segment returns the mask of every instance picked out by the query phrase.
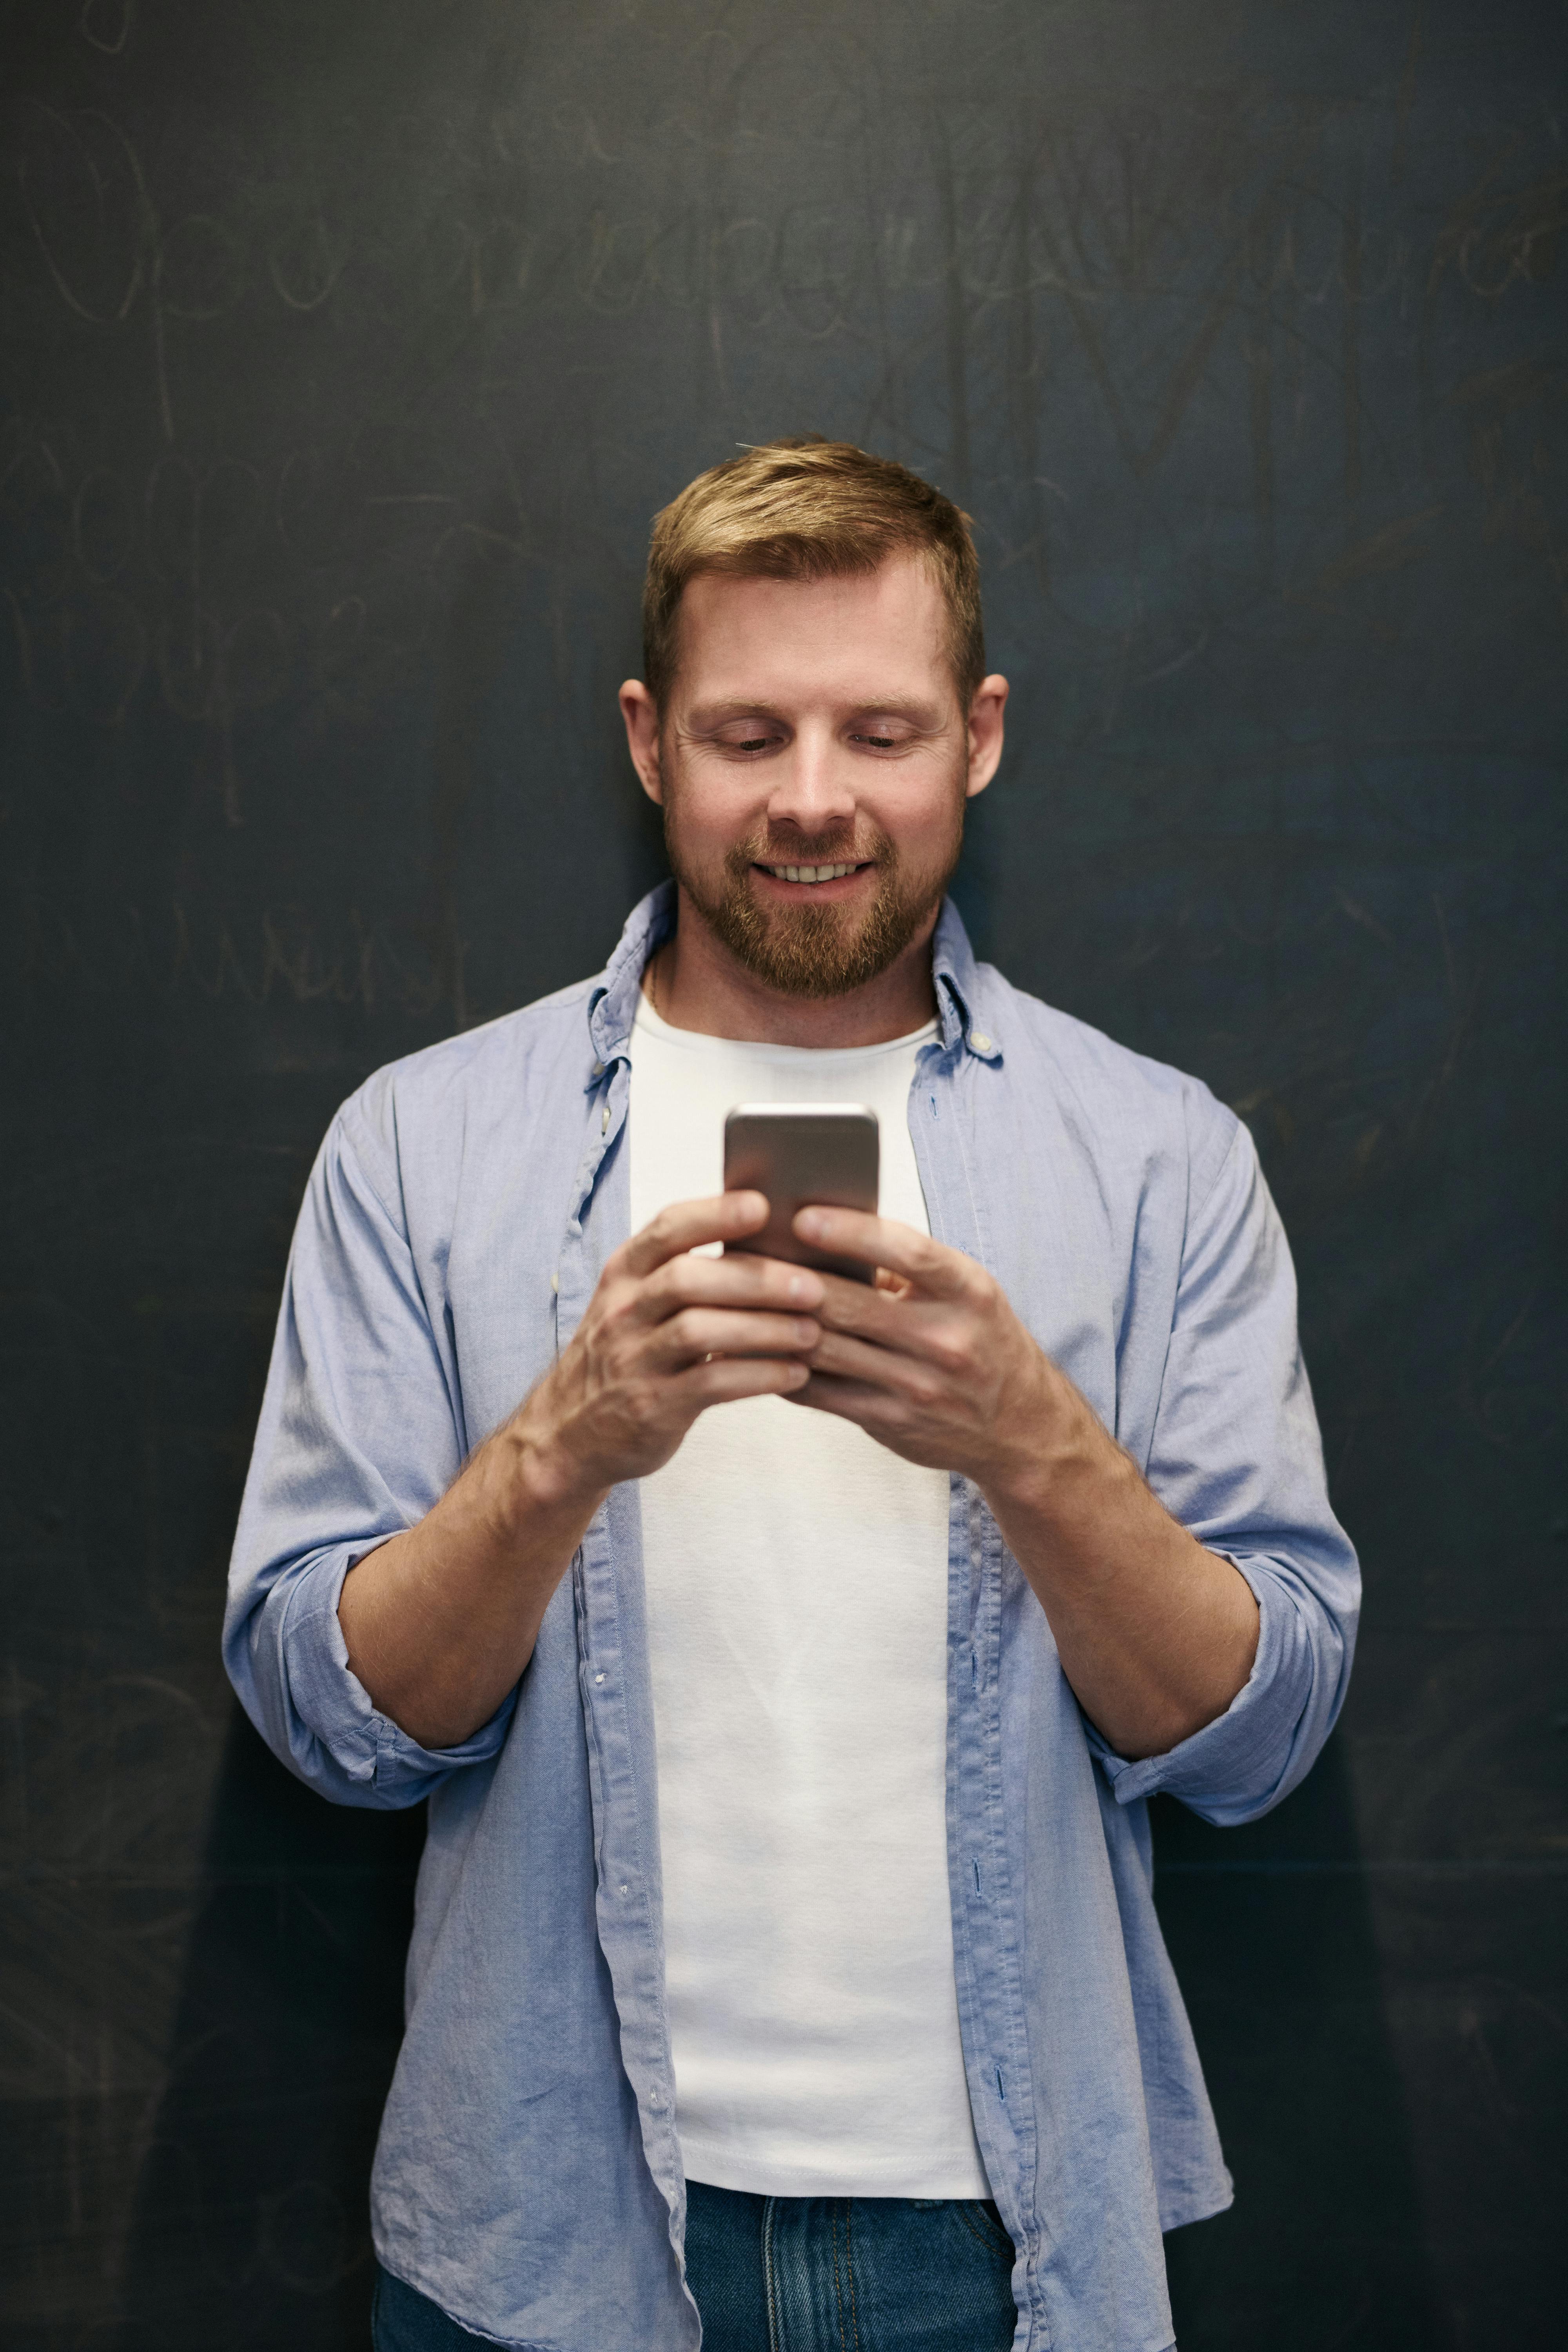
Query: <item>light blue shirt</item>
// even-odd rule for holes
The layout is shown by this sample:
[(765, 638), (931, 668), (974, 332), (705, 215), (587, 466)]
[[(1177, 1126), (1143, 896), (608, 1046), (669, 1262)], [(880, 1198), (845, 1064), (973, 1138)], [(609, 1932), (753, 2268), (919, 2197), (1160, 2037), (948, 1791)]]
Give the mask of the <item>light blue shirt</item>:
[[(335, 1611), (344, 1573), (375, 1543), (417, 1521), (568, 1342), (627, 1223), (628, 1045), (642, 967), (674, 919), (670, 885), (636, 909), (603, 975), (381, 1071), (342, 1107), (321, 1149), (301, 1210), (232, 1566), (224, 1648), (234, 1686), (273, 1751), (327, 1798), (356, 1805), (429, 1807), (406, 1982), (406, 2029), (374, 2161), (373, 2221), (381, 2262), (480, 2336), (548, 2352), (690, 2352), (700, 2328), (681, 2277), (685, 2205), (664, 1994), (657, 1789), (636, 1483), (613, 1490), (549, 1606), (531, 1664), (496, 1717), (459, 1748), (426, 1752), (378, 1711), (349, 1669)], [(1360, 1586), (1353, 1551), (1329, 1508), (1286, 1243), (1246, 1129), (1197, 1082), (1131, 1054), (978, 966), (950, 901), (932, 948), (939, 1035), (921, 1055), (908, 1116), (933, 1235), (988, 1266), (1038, 1342), (1074, 1381), (1176, 1517), (1247, 1578), (1262, 1619), (1254, 1673), (1226, 1714), (1165, 1756), (1128, 1763), (1087, 1723), (1061, 1671), (1047, 1620), (973, 1485), (952, 1478), (948, 1629), (949, 1864), (958, 2005), (973, 2117), (994, 2195), (1016, 2247), (1017, 2352), (1161, 2352), (1173, 2339), (1160, 2231), (1219, 2210), (1231, 2195), (1192, 2036), (1153, 1909), (1147, 1797), (1164, 1789), (1219, 1824), (1255, 1819), (1303, 1778), (1336, 1717), (1350, 1670)]]

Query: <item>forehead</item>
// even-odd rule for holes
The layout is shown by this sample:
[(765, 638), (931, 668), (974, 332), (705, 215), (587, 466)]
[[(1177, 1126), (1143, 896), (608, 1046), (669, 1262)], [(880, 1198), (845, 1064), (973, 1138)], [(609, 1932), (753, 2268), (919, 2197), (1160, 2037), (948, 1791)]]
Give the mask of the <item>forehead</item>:
[(685, 703), (752, 697), (773, 703), (805, 698), (853, 703), (880, 695), (952, 693), (944, 597), (929, 564), (917, 554), (900, 554), (869, 574), (797, 581), (700, 573), (686, 585), (679, 610), (677, 698)]

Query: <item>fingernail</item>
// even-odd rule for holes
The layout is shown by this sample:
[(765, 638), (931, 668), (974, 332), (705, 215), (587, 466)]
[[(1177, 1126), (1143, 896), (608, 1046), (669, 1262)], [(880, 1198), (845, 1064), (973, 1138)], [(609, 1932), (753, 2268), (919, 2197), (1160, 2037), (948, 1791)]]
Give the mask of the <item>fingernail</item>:
[(817, 1337), (817, 1328), (815, 1321), (798, 1320), (795, 1326), (795, 1334), (798, 1341), (804, 1345), (813, 1344)]
[(796, 1303), (814, 1305), (819, 1303), (824, 1294), (819, 1284), (812, 1277), (801, 1274), (791, 1277), (788, 1287), (790, 1298)]
[(816, 1237), (821, 1235), (825, 1229), (825, 1220), (819, 1212), (812, 1210), (801, 1212), (795, 1220), (797, 1231), (808, 1237)]

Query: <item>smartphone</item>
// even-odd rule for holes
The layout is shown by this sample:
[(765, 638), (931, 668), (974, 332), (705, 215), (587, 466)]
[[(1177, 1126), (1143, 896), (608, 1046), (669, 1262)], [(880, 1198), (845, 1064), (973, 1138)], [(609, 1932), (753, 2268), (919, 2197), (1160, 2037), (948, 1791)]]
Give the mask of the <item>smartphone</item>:
[(872, 1267), (811, 1247), (797, 1239), (791, 1229), (795, 1213), (807, 1204), (847, 1207), (876, 1214), (879, 1202), (879, 1142), (877, 1113), (865, 1106), (752, 1103), (736, 1106), (726, 1117), (724, 1137), (724, 1189), (759, 1191), (768, 1198), (771, 1213), (767, 1225), (752, 1239), (725, 1247), (803, 1264), (868, 1284), (875, 1280)]

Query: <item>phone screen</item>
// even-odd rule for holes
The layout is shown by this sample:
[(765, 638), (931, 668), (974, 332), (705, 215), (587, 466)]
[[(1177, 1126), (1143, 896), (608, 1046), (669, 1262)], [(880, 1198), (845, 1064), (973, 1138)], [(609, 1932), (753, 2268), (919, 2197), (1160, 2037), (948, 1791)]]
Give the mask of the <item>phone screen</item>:
[(725, 1122), (724, 1189), (762, 1191), (771, 1203), (768, 1224), (751, 1240), (725, 1246), (807, 1265), (869, 1284), (875, 1278), (872, 1267), (810, 1247), (795, 1237), (792, 1227), (795, 1213), (806, 1205), (845, 1206), (875, 1214), (879, 1202), (879, 1129), (875, 1111), (861, 1105), (741, 1104), (730, 1112)]

